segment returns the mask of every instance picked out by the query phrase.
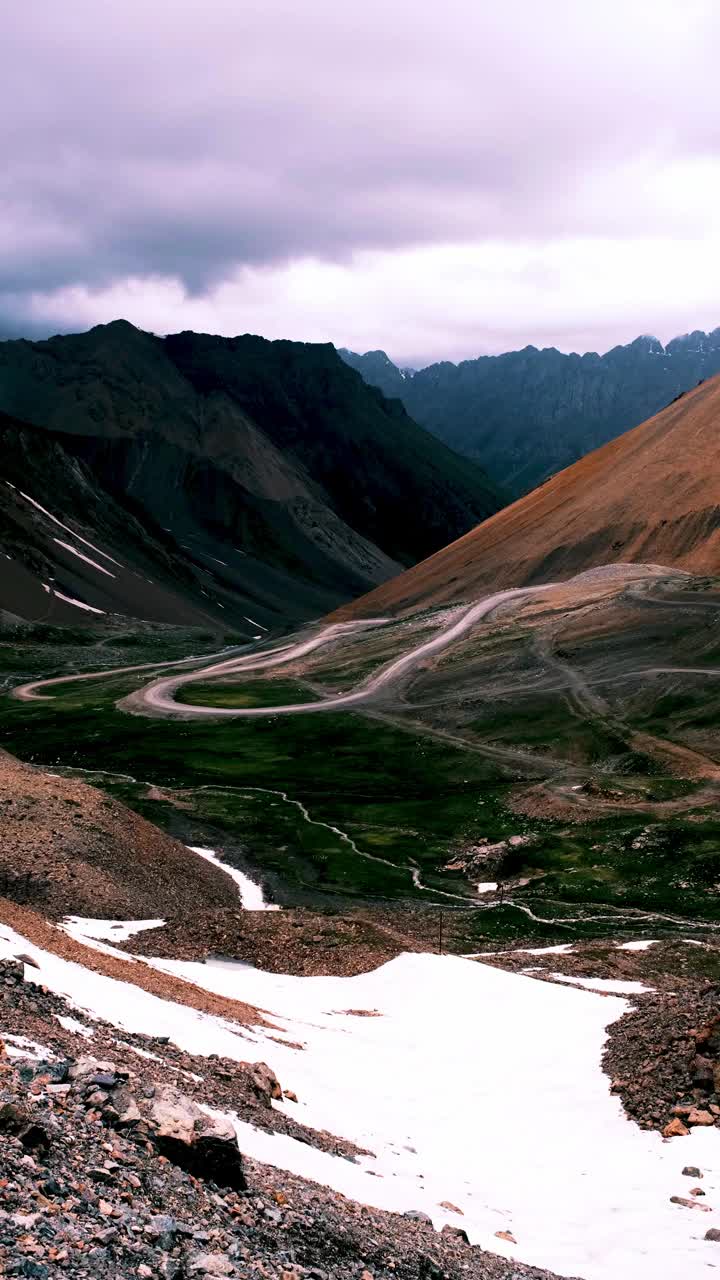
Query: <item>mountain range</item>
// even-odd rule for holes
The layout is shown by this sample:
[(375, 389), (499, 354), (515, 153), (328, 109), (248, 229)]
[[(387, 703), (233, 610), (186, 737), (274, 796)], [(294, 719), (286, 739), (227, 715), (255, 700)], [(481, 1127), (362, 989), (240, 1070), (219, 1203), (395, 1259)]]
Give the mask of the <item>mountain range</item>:
[(720, 371), (720, 328), (709, 333), (695, 331), (663, 345), (655, 338), (646, 335), (604, 353), (564, 354), (554, 348), (539, 350), (533, 346), (496, 356), (484, 356), (459, 363), (441, 362), (416, 371), (397, 367), (382, 350), (361, 355), (342, 349), (339, 354), (372, 385), (401, 400), (411, 417), (459, 453), (482, 463), (494, 483), (517, 496), (594, 449), (655, 414), (679, 394)]
[(567, 579), (574, 575), (603, 565), (641, 563), (674, 567), (697, 574), (716, 574), (720, 565), (720, 506), (717, 493), (717, 446), (720, 417), (720, 375), (689, 391), (644, 423), (582, 458), (433, 556), (344, 610), (338, 616), (362, 616), (477, 598), (490, 591)]
[(414, 423), (399, 403), (370, 387), (340, 359), (332, 346), (270, 341), (248, 335), (229, 339), (185, 332), (161, 339), (118, 320), (83, 334), (0, 343), (0, 405), (6, 481), (0, 496), (0, 533), (6, 563), (0, 609), (26, 618), (83, 621), (91, 614), (117, 612), (150, 620), (267, 627), (317, 615), (383, 581), (445, 544), (503, 505), (503, 499), (478, 466), (470, 464)]

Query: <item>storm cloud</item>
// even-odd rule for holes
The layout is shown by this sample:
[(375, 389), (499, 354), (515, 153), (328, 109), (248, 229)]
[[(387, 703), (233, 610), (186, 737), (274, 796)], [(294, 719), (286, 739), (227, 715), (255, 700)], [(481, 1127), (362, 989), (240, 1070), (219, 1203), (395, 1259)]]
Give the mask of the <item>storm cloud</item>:
[(442, 5), (370, 0), (358, 7), (325, 0), (174, 0), (173, 5), (144, 0), (74, 0), (70, 5), (15, 5), (4, 25), (0, 87), (0, 334), (51, 332), (113, 318), (119, 308), (134, 322), (160, 330), (193, 326), (379, 347), (409, 361), (503, 349), (532, 340), (568, 347), (607, 345), (648, 328), (667, 338), (678, 328), (719, 323), (720, 108), (715, 86), (720, 20), (712, 0), (607, 0), (603, 6), (564, 0), (445, 1)]

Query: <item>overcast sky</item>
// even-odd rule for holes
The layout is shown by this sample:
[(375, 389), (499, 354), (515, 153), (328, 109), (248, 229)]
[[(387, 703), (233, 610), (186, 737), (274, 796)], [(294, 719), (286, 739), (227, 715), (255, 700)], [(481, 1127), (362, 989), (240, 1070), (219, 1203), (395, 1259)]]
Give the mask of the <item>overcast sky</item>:
[(366, 0), (73, 0), (64, 2), (9, 5), (0, 51), (0, 336), (35, 335), (77, 329), (121, 316), (158, 333), (188, 328), (328, 342), (361, 350), (382, 347), (399, 362), (418, 364), (534, 345), (599, 351), (648, 331), (666, 340), (677, 333), (720, 325), (720, 6), (713, 0)]

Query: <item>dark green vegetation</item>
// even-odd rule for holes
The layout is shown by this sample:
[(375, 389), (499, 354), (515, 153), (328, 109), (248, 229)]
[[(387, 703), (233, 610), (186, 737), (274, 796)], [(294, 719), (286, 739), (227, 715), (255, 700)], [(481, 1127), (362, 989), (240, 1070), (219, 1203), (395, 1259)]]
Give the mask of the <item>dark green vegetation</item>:
[[(138, 664), (170, 662), (187, 658), (192, 654), (203, 656), (242, 645), (242, 638), (231, 631), (217, 631), (194, 627), (148, 625), (143, 628), (135, 623), (130, 631), (126, 626), (107, 624), (87, 628), (17, 622), (0, 628), (0, 688), (9, 688), (33, 680)], [(69, 683), (64, 690), (71, 697), (74, 686)]]
[(178, 692), (177, 699), (180, 703), (231, 708), (252, 708), (309, 702), (317, 699), (312, 691), (292, 681), (280, 680), (265, 681), (257, 680), (228, 683), (213, 681), (193, 683), (181, 688)]
[[(109, 770), (182, 791), (208, 785), (229, 790), (191, 793), (193, 816), (245, 848), (251, 864), (276, 873), (288, 896), (309, 890), (375, 897), (418, 897), (408, 867), (417, 862), (428, 882), (465, 896), (467, 889), (460, 877), (438, 876), (437, 869), (453, 842), (471, 839), (481, 826), (495, 835), (513, 819), (479, 814), (478, 796), (494, 792), (495, 772), (483, 759), (472, 760), (418, 736), (356, 716), (327, 714), (230, 722), (175, 723), (128, 716), (114, 709), (113, 700), (139, 683), (140, 677), (116, 677), (98, 683), (70, 685), (53, 703), (23, 704), (5, 700), (0, 715), (0, 744), (21, 758), (45, 764)], [(339, 826), (366, 852), (395, 865), (370, 861), (354, 852), (349, 842), (317, 822)], [(281, 791), (306, 805), (313, 823), (307, 821), (296, 806), (245, 787)], [(128, 802), (143, 805), (133, 787)]]
[[(351, 687), (363, 663), (379, 667), (427, 637), (432, 614), (348, 637), (293, 664), (293, 678), (249, 676), (191, 683), (180, 692), (193, 705), (268, 707), (267, 717), (178, 721), (126, 715), (114, 703), (149, 678), (144, 672), (61, 686), (51, 702), (0, 701), (0, 744), (21, 757), (51, 766), (110, 771), (96, 780), (188, 843), (207, 843), (260, 874), (278, 902), (318, 905), (402, 903), (447, 909), (456, 946), (471, 951), (506, 940), (553, 941), (618, 934), (700, 930), (720, 920), (720, 679), (713, 683), (719, 652), (720, 595), (716, 581), (682, 590), (676, 577), (632, 584), (593, 580), (562, 606), (537, 598), (477, 629), (402, 685), (378, 695), (365, 712), (273, 715), (273, 705), (321, 695), (322, 685)], [(124, 637), (105, 638), (92, 653), (74, 635), (42, 645), (37, 629), (0, 652), (13, 684), (19, 677), (158, 658), (156, 633), (121, 655)], [(173, 657), (182, 643), (201, 653), (200, 634), (163, 634), (163, 658)], [(479, 881), (500, 881), (505, 901), (475, 896)]]
[(720, 328), (710, 333), (697, 332), (672, 340), (664, 349), (657, 339), (645, 336), (605, 353), (564, 354), (553, 348), (539, 350), (533, 346), (498, 356), (484, 356), (455, 365), (445, 361), (417, 371), (400, 371), (381, 350), (358, 355), (344, 350), (339, 354), (371, 384), (400, 399), (415, 420), (460, 453), (480, 461), (494, 480), (512, 493), (524, 493), (579, 457), (650, 417), (680, 394), (720, 371)]
[[(248, 335), (232, 339), (184, 333), (161, 339), (120, 320), (82, 334), (56, 337), (42, 342), (0, 342), (0, 438), (4, 456), (4, 476), (16, 489), (0, 485), (0, 552), (10, 556), (0, 575), (0, 609), (26, 619), (84, 624), (94, 616), (44, 590), (51, 582), (61, 593), (104, 613), (158, 621), (241, 626), (247, 634), (320, 615), (385, 580), (446, 544), (500, 507), (502, 499), (477, 465), (468, 463), (414, 423), (397, 401), (388, 401), (342, 361), (332, 346), (268, 341)], [(71, 528), (70, 536), (23, 497), (24, 492)], [(99, 555), (74, 539), (76, 533), (92, 542)]]

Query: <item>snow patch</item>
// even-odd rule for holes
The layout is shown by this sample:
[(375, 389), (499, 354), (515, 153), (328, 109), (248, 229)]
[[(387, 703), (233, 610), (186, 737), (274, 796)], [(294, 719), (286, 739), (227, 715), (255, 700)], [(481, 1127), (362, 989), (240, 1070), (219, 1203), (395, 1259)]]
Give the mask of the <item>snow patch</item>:
[(42, 584), (45, 591), (53, 595), (66, 603), (92, 613), (104, 615), (105, 611), (74, 598), (70, 597), (47, 584)]
[(65, 1030), (80, 1035), (84, 1038), (89, 1039), (94, 1036), (94, 1030), (71, 1016), (67, 1015), (55, 1015), (58, 1022)]
[(78, 941), (101, 940), (124, 942), (136, 934), (147, 930), (164, 927), (167, 921), (163, 919), (131, 920), (123, 921), (75, 916), (67, 916), (63, 922), (63, 929)]
[[(98, 548), (88, 540), (80, 535), (73, 529), (65, 524), (56, 517), (35, 500), (22, 491), (18, 491), (21, 497), (32, 505), (46, 516), (58, 526), (74, 537), (95, 552), (118, 567), (122, 568), (123, 566), (106, 553)], [(6, 482), (13, 489), (16, 487)]]
[[(703, 1167), (709, 1204), (720, 1190), (720, 1134), (695, 1128), (678, 1146), (629, 1122), (599, 1066), (608, 1023), (628, 1008), (619, 998), (532, 979), (454, 957), (403, 955), (373, 972), (350, 978), (299, 978), (261, 972), (236, 963), (154, 962), (158, 967), (221, 994), (244, 998), (270, 1011), (291, 1038), (304, 1044), (303, 1054), (274, 1040), (263, 1051), (282, 1082), (299, 1095), (291, 1113), (307, 1125), (342, 1135), (376, 1154), (348, 1165), (278, 1134), (271, 1138), (238, 1124), (239, 1143), (247, 1154), (320, 1181), (356, 1200), (395, 1211), (422, 1210), (439, 1226), (458, 1219), (438, 1206), (447, 1199), (463, 1210), (462, 1224), (473, 1243), (513, 1258), (592, 1280), (685, 1280), (708, 1261), (697, 1213), (681, 1213), (669, 1198), (683, 1192), (682, 1167), (689, 1160)], [(353, 1008), (377, 1008), (382, 1017), (358, 1019), (335, 1011)], [(518, 1246), (497, 1239), (498, 1229), (513, 1232)], [(458, 1063), (463, 1067), (462, 1098), (456, 1089)], [(524, 1101), (503, 1106), (504, 1098)]]
[(593, 990), (605, 991), (620, 995), (642, 994), (654, 990), (641, 982), (599, 978), (590, 978), (571, 976), (560, 973), (552, 973), (550, 976), (554, 979), (577, 986)]
[[(708, 1204), (716, 1207), (720, 1190), (720, 1135), (715, 1128), (694, 1128), (688, 1137), (668, 1142), (628, 1121), (599, 1066), (608, 1023), (626, 1011), (624, 1000), (544, 982), (452, 956), (402, 955), (373, 972), (351, 977), (289, 977), (226, 962), (207, 964), (154, 960), (155, 966), (210, 990), (261, 1005), (285, 1031), (244, 1028), (161, 998), (46, 952), (0, 925), (0, 955), (26, 951), (39, 965), (31, 978), (131, 1032), (168, 1036), (183, 1050), (247, 1060), (254, 1053), (270, 1062), (283, 1084), (299, 1094), (291, 1113), (308, 1125), (344, 1136), (376, 1154), (351, 1163), (278, 1134), (272, 1136), (237, 1121), (242, 1151), (318, 1181), (359, 1202), (400, 1212), (413, 1209), (428, 1213), (437, 1227), (459, 1219), (438, 1206), (447, 1199), (463, 1211), (462, 1224), (472, 1242), (505, 1256), (590, 1280), (688, 1280), (708, 1267), (708, 1246), (701, 1236), (717, 1218), (678, 1208), (669, 1198), (684, 1191), (682, 1167), (690, 1162), (702, 1167)], [(382, 1017), (360, 1018), (327, 1010), (376, 1008)], [(282, 1035), (304, 1044), (304, 1053), (278, 1041)], [(518, 1244), (496, 1238), (497, 1230), (511, 1231)]]
[(8, 1057), (36, 1061), (52, 1061), (56, 1056), (51, 1049), (23, 1035), (3, 1034), (2, 1037)]
[(241, 871), (221, 861), (215, 850), (203, 847), (188, 846), (191, 851), (217, 867), (234, 880), (238, 888), (243, 909), (255, 911), (277, 911), (281, 908), (276, 904), (271, 904), (266, 901), (262, 888)]
[(100, 572), (112, 578), (117, 576), (98, 564), (79, 550), (68, 543), (58, 538), (53, 538), (54, 542), (86, 563)]
[(496, 891), (498, 887), (497, 882), (482, 882), (477, 885), (477, 890), (478, 894), (484, 894)]
[(648, 949), (652, 946), (658, 944), (659, 940), (643, 940), (631, 941), (617, 944), (618, 949), (629, 951), (643, 951)]

